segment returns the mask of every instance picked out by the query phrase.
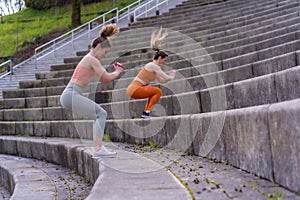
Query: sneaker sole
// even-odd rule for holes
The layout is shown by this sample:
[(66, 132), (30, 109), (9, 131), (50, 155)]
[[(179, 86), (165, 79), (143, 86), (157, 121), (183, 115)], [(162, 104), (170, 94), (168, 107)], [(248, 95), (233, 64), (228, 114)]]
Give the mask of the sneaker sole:
[(93, 155), (93, 158), (97, 158), (106, 157), (112, 157), (110, 158), (115, 157), (116, 157), (117, 154), (113, 154), (115, 155)]

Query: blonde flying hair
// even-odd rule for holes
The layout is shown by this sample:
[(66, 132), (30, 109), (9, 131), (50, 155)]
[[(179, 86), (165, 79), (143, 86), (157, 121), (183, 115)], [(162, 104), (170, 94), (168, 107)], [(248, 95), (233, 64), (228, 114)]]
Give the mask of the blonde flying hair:
[(102, 27), (99, 33), (99, 36), (92, 41), (91, 47), (94, 48), (100, 43), (102, 48), (111, 47), (110, 41), (109, 40), (115, 35), (119, 32), (119, 29), (116, 24), (109, 24)]
[(168, 56), (168, 54), (163, 51), (162, 52), (159, 48), (160, 45), (165, 39), (168, 35), (168, 32), (165, 31), (163, 34), (162, 30), (162, 26), (159, 31), (153, 31), (151, 37), (151, 46), (152, 50), (156, 51), (156, 52), (153, 59), (156, 60), (160, 57), (164, 58)]

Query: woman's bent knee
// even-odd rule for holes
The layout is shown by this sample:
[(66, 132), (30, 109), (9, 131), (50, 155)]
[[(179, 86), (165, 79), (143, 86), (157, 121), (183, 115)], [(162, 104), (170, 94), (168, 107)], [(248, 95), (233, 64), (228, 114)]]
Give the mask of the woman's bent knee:
[(102, 108), (101, 106), (97, 105), (96, 112), (96, 117), (99, 118), (104, 119), (104, 121), (107, 117), (107, 111)]
[(156, 89), (156, 94), (160, 96), (162, 95), (162, 90), (159, 88)]

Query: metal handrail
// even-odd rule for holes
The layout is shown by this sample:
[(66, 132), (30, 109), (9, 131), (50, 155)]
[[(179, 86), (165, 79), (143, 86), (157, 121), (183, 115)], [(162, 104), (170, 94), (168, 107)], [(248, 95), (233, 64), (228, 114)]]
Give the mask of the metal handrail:
[(1, 74), (0, 79), (10, 74), (10, 81), (12, 79), (13, 71), (13, 65), (12, 60), (8, 60), (8, 61), (1, 63), (0, 66), (1, 67), (4, 65), (9, 64), (9, 68), (10, 70), (2, 75)]
[[(146, 2), (148, 3), (143, 4), (143, 7), (145, 7), (145, 11), (140, 13), (140, 14), (137, 15), (136, 12), (140, 9), (141, 9), (142, 6), (134, 10), (134, 20), (135, 20), (139, 17), (145, 14), (146, 18), (147, 17), (147, 13), (153, 9), (156, 8), (154, 9), (158, 10), (158, 7), (163, 4), (165, 3), (169, 4), (168, 3), (169, 0), (165, 0), (159, 3), (159, 0), (153, 0), (151, 1)], [(152, 3), (155, 2), (156, 2), (155, 6), (152, 7), (148, 9), (147, 7)]]
[[(121, 20), (126, 17), (129, 17), (130, 15), (133, 11), (129, 10), (132, 9), (130, 8), (137, 4), (139, 4), (140, 5), (142, 1), (143, 0), (139, 0), (135, 2), (126, 7), (121, 9), (120, 11), (119, 9), (119, 14), (126, 10), (127, 10), (127, 14), (122, 16), (120, 16), (118, 20)], [(129, 21), (129, 18), (128, 19)]]
[[(35, 49), (35, 53), (34, 58), (35, 56), (35, 65), (37, 69), (37, 61), (40, 59), (53, 52), (53, 53), (55, 57), (55, 50), (57, 50), (56, 45), (57, 43), (55, 42), (71, 34), (72, 35), (71, 40), (72, 41), (67, 42), (59, 47), (60, 48), (64, 46), (70, 42), (73, 44), (74, 38), (74, 32), (84, 28), (86, 26), (88, 26), (88, 34), (90, 33), (91, 29), (91, 24), (97, 20), (101, 18), (103, 19), (102, 24), (96, 27), (102, 26), (106, 23), (105, 16), (109, 14), (116, 11), (116, 17), (114, 17), (111, 19), (110, 20), (111, 22), (115, 18), (117, 22), (125, 17), (129, 16), (129, 14), (128, 13), (120, 17), (119, 18), (120, 14), (121, 13), (125, 10), (130, 10), (130, 8), (137, 4), (139, 4), (143, 1), (141, 0), (137, 0), (137, 1), (127, 6), (120, 10), (117, 8), (115, 8), (83, 24), (68, 32), (44, 44), (40, 46)], [(53, 46), (53, 50), (49, 52), (38, 58), (37, 59), (38, 52), (37, 54), (38, 50), (50, 45), (52, 44)]]
[[(90, 32), (91, 28), (91, 24), (95, 21), (101, 18), (102, 18), (103, 21), (101, 25), (103, 25), (106, 21), (106, 15), (107, 15), (113, 12), (118, 12), (118, 8), (115, 8), (111, 10), (89, 21), (85, 23), (58, 37), (36, 48), (35, 49), (35, 55), (36, 65), (38, 60), (43, 57), (53, 52), (55, 57), (55, 50), (62, 47), (66, 45), (70, 42), (73, 42), (75, 38), (74, 39), (75, 32), (85, 28), (87, 25), (88, 30), (88, 34)], [(49, 52), (38, 58), (37, 59), (37, 54), (38, 50), (50, 45), (53, 45), (53, 50)], [(69, 41), (62, 45), (57, 48), (56, 47), (57, 42), (69, 35), (71, 35), (71, 41)], [(111, 18), (110, 20), (112, 20)]]
[[(73, 46), (74, 36), (76, 32), (78, 32), (88, 26), (87, 29), (88, 31), (81, 34), (76, 38), (81, 37), (86, 34), (90, 34), (91, 28), (92, 30), (91, 24), (97, 20), (101, 19), (102, 17), (102, 24), (98, 25), (97, 28), (104, 25), (106, 22), (116, 20), (116, 22), (125, 18), (128, 17), (128, 21), (130, 16), (130, 15), (134, 14), (134, 20), (140, 16), (148, 12), (154, 8), (158, 9), (158, 6), (166, 2), (168, 3), (168, 0), (162, 1), (164, 2), (159, 3), (158, 4), (159, 0), (154, 0), (141, 4), (142, 0), (137, 0), (137, 1), (121, 9), (115, 8), (91, 20), (60, 36), (36, 48), (35, 49), (34, 60), (35, 58), (35, 65), (37, 69), (37, 61), (40, 59), (53, 52), (54, 57), (55, 55), (55, 50), (61, 48), (71, 42)], [(136, 12), (141, 9), (142, 9), (146, 6), (151, 5), (149, 4), (153, 2), (156, 1), (156, 5), (155, 5), (151, 8), (150, 8), (138, 15), (136, 15)], [(11, 73), (13, 69), (11, 60), (10, 60), (1, 64), (0, 66), (4, 65), (10, 62), (11, 67), (11, 71), (6, 73), (1, 76), (0, 75), (0, 79), (8, 75), (8, 74), (12, 75), (14, 73)], [(114, 12), (116, 12), (116, 16), (106, 21), (106, 15), (107, 15)], [(50, 46), (50, 47), (40, 52), (39, 53), (45, 52), (45, 54), (39, 57), (38, 58), (38, 51), (46, 47), (46, 46)], [(64, 44), (60, 44), (60, 46), (58, 46), (58, 42), (64, 42)], [(52, 45), (52, 50), (48, 50), (51, 46)], [(66, 36), (71, 35), (71, 38)], [(17, 67), (21, 64), (19, 64), (14, 67)], [(131, 8), (135, 6), (134, 10)], [(139, 6), (135, 5), (139, 4)], [(127, 12), (123, 11), (127, 10)], [(64, 40), (62, 39), (65, 38)]]

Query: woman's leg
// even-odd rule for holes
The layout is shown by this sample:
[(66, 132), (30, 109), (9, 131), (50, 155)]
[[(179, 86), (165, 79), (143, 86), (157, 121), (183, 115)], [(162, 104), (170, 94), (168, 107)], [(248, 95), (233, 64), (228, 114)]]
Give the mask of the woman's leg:
[(83, 96), (78, 92), (73, 89), (69, 89), (67, 88), (63, 93), (61, 96), (61, 103), (64, 107), (69, 109), (73, 111), (74, 112), (87, 117), (91, 117), (96, 120), (95, 121), (93, 125), (93, 134), (94, 146), (96, 151), (101, 149), (102, 144), (102, 140), (104, 132), (105, 125), (107, 114), (107, 112), (101, 107), (93, 101)]
[(141, 99), (148, 98), (145, 108), (145, 111), (151, 111), (154, 106), (159, 100), (162, 94), (162, 93), (161, 89), (156, 87), (150, 86), (142, 86), (138, 88), (132, 93), (132, 94), (131, 98), (137, 99)]

